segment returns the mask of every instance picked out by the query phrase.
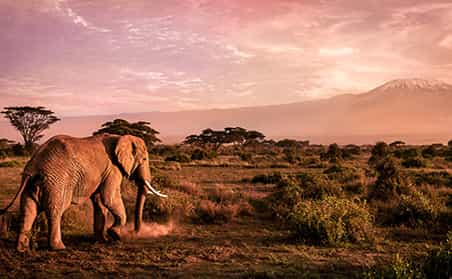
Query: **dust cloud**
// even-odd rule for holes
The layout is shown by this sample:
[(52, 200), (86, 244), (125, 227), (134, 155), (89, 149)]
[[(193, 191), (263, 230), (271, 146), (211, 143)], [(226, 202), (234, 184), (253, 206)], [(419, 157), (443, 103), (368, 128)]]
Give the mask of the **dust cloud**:
[(176, 221), (170, 220), (167, 224), (149, 223), (143, 223), (139, 232), (134, 232), (134, 224), (129, 224), (124, 227), (120, 229), (118, 233), (121, 239), (126, 240), (133, 240), (140, 239), (153, 238), (165, 236), (175, 230), (176, 226)]

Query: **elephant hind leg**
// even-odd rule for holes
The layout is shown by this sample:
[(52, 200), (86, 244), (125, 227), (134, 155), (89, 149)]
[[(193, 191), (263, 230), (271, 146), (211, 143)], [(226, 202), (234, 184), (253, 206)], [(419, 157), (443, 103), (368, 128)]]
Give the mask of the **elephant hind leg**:
[(62, 241), (61, 232), (61, 226), (62, 212), (60, 212), (54, 208), (50, 207), (46, 212), (46, 216), (48, 220), (49, 226), (49, 247), (53, 250), (61, 250), (65, 249), (65, 246)]
[(19, 232), (17, 238), (17, 245), (16, 247), (17, 251), (22, 252), (29, 250), (30, 246), (30, 240), (32, 232), (32, 227), (35, 220), (38, 214), (38, 206), (35, 200), (31, 197), (27, 191), (24, 191), (21, 196), (20, 209), (20, 219)]
[(107, 213), (108, 209), (103, 205), (99, 194), (98, 194), (91, 196), (92, 205), (93, 203), (94, 215), (94, 219), (93, 228), (95, 237), (97, 241), (103, 242), (107, 242), (108, 240), (107, 236), (106, 235), (106, 221)]

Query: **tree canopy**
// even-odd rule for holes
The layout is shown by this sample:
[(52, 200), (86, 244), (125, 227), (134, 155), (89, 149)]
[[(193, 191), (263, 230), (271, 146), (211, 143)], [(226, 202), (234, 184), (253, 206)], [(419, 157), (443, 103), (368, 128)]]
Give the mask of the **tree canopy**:
[(202, 146), (211, 147), (216, 150), (222, 145), (230, 143), (237, 145), (243, 145), (262, 141), (265, 137), (262, 133), (252, 130), (247, 130), (243, 128), (239, 127), (228, 127), (223, 130), (213, 130), (209, 128), (204, 130), (198, 135), (190, 135), (186, 137), (184, 143), (187, 144), (198, 145)]
[(152, 146), (157, 142), (162, 141), (156, 136), (160, 133), (149, 126), (151, 124), (148, 122), (142, 121), (131, 123), (125, 120), (121, 119), (115, 119), (115, 120), (104, 123), (101, 128), (92, 134), (95, 135), (105, 133), (120, 135), (131, 135), (139, 137), (143, 139), (148, 147)]
[(10, 122), (20, 133), (24, 140), (25, 147), (30, 148), (39, 140), (43, 137), (43, 131), (49, 128), (50, 125), (60, 120), (58, 117), (56, 117), (52, 111), (40, 106), (36, 107), (24, 106), (18, 107), (5, 107), (2, 112), (5, 116)]

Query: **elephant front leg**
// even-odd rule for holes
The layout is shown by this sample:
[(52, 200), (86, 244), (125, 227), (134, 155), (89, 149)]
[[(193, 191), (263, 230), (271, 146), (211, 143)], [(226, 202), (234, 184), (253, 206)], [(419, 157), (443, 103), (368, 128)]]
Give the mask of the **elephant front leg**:
[(24, 191), (21, 197), (20, 208), (20, 221), (19, 232), (17, 238), (17, 245), (16, 247), (17, 251), (22, 252), (29, 250), (30, 246), (30, 240), (32, 232), (32, 227), (38, 213), (38, 207), (35, 201), (29, 196), (27, 192)]
[(106, 234), (106, 224), (107, 208), (103, 205), (99, 194), (97, 194), (93, 196), (92, 195), (91, 200), (93, 205), (94, 213), (94, 219), (93, 228), (95, 237), (97, 241), (103, 242), (107, 242), (108, 238)]
[(112, 227), (107, 230), (108, 235), (115, 240), (120, 240), (120, 228), (126, 224), (126, 212), (124, 204), (121, 195), (120, 188), (122, 179), (122, 175), (118, 172), (108, 177), (103, 186), (101, 192), (101, 196), (102, 202), (105, 206), (112, 214), (114, 218), (114, 223)]

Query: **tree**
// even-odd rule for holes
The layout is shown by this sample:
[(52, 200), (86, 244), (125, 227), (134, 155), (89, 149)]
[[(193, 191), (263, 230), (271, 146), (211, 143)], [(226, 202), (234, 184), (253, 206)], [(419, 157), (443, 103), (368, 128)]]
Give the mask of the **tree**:
[(375, 146), (372, 148), (371, 152), (371, 156), (368, 161), (369, 165), (375, 166), (379, 164), (379, 162), (385, 158), (390, 154), (390, 150), (388, 145), (384, 142), (377, 142)]
[(228, 127), (223, 130), (214, 130), (209, 128), (204, 130), (198, 135), (190, 135), (185, 138), (184, 143), (189, 144), (196, 145), (214, 148), (212, 149), (217, 150), (222, 146), (220, 145), (231, 143), (237, 145), (243, 145), (257, 142), (262, 141), (265, 137), (262, 133), (255, 131), (249, 130), (239, 127)]
[(339, 146), (335, 143), (331, 144), (330, 144), (327, 151), (325, 155), (325, 158), (332, 163), (337, 163), (342, 160), (342, 151)]
[(396, 141), (395, 141), (389, 144), (390, 147), (394, 147), (397, 148), (402, 146), (405, 145), (405, 142), (398, 140)]
[(95, 135), (106, 133), (120, 135), (131, 135), (142, 138), (149, 149), (156, 142), (160, 142), (161, 140), (155, 136), (159, 134), (159, 132), (149, 126), (151, 124), (148, 122), (142, 121), (131, 123), (125, 120), (121, 119), (116, 119), (112, 121), (102, 124), (102, 128), (92, 134)]
[(60, 120), (59, 118), (55, 116), (53, 112), (44, 108), (40, 106), (38, 107), (23, 106), (21, 107), (5, 107), (3, 112), (1, 113), (5, 114), (5, 118), (9, 119), (10, 123), (19, 131), (24, 140), (24, 144), (26, 149), (30, 151), (35, 143), (43, 137), (43, 131), (49, 128), (50, 125)]

